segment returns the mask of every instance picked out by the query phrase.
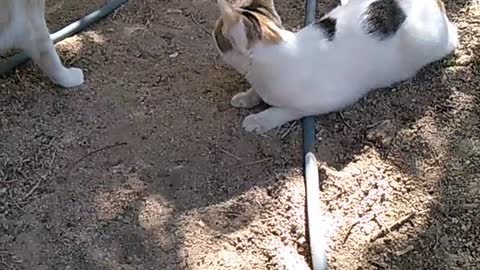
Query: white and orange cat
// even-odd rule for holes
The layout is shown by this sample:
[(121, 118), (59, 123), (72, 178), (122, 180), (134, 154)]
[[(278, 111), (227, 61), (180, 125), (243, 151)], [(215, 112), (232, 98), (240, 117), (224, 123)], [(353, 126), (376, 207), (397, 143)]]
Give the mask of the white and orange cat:
[(45, 19), (45, 0), (0, 0), (0, 52), (13, 48), (22, 49), (27, 55), (31, 57), (34, 61), (49, 78), (54, 83), (66, 88), (72, 87), (80, 85), (84, 82), (84, 76), (82, 70), (77, 68), (68, 68), (64, 67), (56, 51), (48, 30)]
[(458, 41), (456, 26), (447, 17), (443, 3), (439, 0), (342, 0), (341, 4), (315, 22), (296, 32), (286, 31), (274, 6), (273, 0), (242, 0), (239, 4), (233, 5), (223, 0), (217, 0), (221, 13), (213, 33), (215, 43), (225, 62), (245, 76), (252, 87), (247, 91), (239, 93), (232, 98), (231, 103), (234, 107), (249, 108), (258, 105), (262, 100), (272, 106), (260, 113), (248, 115), (243, 122), (243, 126), (246, 130), (262, 133), (286, 123), (307, 116), (323, 114), (340, 110), (355, 102), (372, 90), (390, 86), (395, 83), (412, 77), (423, 67), (448, 55), (456, 48)]

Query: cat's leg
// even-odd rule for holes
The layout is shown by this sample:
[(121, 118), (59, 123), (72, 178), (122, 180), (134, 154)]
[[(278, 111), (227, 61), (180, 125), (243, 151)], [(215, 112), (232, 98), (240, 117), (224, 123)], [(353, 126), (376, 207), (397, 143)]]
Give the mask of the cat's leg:
[(77, 68), (67, 68), (63, 66), (54, 46), (53, 42), (50, 38), (49, 32), (45, 20), (43, 12), (36, 11), (38, 12), (31, 14), (30, 21), (29, 28), (21, 38), (19, 45), (34, 61), (49, 78), (54, 83), (66, 88), (81, 85), (84, 81), (84, 76), (82, 70)]
[(250, 108), (254, 107), (258, 105), (262, 102), (261, 98), (253, 88), (249, 88), (246, 92), (241, 92), (235, 95), (231, 100), (231, 104), (233, 107), (240, 108)]
[(250, 115), (245, 118), (242, 125), (245, 130), (249, 132), (255, 131), (257, 133), (263, 133), (282, 125), (288, 122), (302, 118), (305, 114), (297, 110), (290, 109), (277, 107), (272, 107), (259, 113)]

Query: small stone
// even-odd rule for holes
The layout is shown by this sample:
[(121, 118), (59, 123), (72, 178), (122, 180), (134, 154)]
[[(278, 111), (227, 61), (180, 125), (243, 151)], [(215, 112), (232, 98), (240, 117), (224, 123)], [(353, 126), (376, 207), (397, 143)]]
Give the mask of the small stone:
[(467, 55), (463, 55), (461, 56), (457, 59), (456, 64), (461, 66), (465, 66), (471, 63), (472, 61), (471, 62), (471, 57)]
[(103, 227), (107, 227), (108, 226), (108, 222), (106, 221), (101, 221), (100, 220), (99, 225)]
[(306, 240), (303, 236), (301, 237), (298, 239), (297, 238), (297, 243), (298, 245), (302, 245), (306, 243)]
[(127, 256), (125, 259), (126, 264), (130, 264), (134, 261), (133, 260), (132, 256)]
[(393, 123), (389, 120), (384, 120), (379, 123), (370, 129), (367, 133), (367, 138), (369, 141), (382, 143), (384, 145), (388, 144), (392, 141), (395, 130)]
[(469, 223), (465, 225), (464, 223), (461, 227), (464, 232), (468, 232), (470, 229), (471, 228), (471, 224)]

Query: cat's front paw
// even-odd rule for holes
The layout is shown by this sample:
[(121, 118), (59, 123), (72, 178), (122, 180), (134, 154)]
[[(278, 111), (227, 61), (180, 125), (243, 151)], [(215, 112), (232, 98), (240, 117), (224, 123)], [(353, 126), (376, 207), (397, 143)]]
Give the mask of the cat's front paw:
[(231, 100), (231, 105), (236, 108), (251, 108), (256, 106), (260, 104), (261, 100), (261, 99), (255, 91), (251, 89), (249, 89), (249, 90), (245, 92), (241, 92), (235, 95)]
[(256, 132), (257, 134), (261, 134), (266, 132), (270, 130), (275, 127), (275, 124), (267, 118), (263, 117), (259, 114), (251, 114), (245, 118), (242, 124), (242, 127), (248, 132)]
[(54, 80), (55, 83), (65, 88), (68, 88), (78, 86), (84, 83), (84, 75), (82, 70), (78, 68), (67, 68), (63, 73), (57, 80)]

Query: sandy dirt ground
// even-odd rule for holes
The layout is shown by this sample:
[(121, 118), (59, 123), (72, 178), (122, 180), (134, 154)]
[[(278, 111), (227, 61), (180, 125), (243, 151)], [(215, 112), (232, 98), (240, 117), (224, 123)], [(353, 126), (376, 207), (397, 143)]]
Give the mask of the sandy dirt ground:
[[(309, 269), (308, 237), (305, 233), (304, 186), (302, 175), (301, 128), (293, 123), (262, 136), (244, 133), (240, 121), (251, 111), (233, 109), (229, 104), (230, 96), (248, 87), (244, 80), (220, 61), (211, 39), (210, 32), (218, 15), (215, 4), (209, 0), (132, 0), (116, 12), (89, 29), (60, 43), (57, 47), (64, 62), (85, 69), (86, 83), (78, 88), (67, 90), (56, 87), (43, 77), (36, 66), (30, 64), (0, 78), (0, 269), (46, 270), (51, 269), (192, 269)], [(447, 0), (446, 5), (450, 17), (459, 27), (462, 43), (453, 55), (424, 69), (413, 79), (374, 93), (341, 113), (318, 116), (316, 153), (320, 164), (322, 209), (328, 218), (330, 239), (326, 244), (330, 269), (480, 269), (480, 59), (480, 3), (476, 0)], [(100, 0), (49, 0), (47, 12), (48, 23), (52, 31), (92, 11), (105, 2)], [(277, 9), (289, 29), (301, 28), (303, 20), (303, 0), (276, 0)], [(319, 1), (319, 14), (337, 5), (336, 1)]]

